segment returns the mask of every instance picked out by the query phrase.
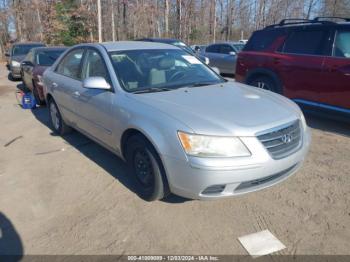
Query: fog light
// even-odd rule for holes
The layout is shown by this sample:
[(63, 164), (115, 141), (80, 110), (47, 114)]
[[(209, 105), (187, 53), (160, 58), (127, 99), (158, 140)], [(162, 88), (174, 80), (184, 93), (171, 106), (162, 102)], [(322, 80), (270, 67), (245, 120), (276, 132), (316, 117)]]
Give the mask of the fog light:
[(215, 186), (211, 186), (205, 189), (202, 193), (203, 194), (218, 194), (224, 191), (224, 190), (226, 186), (227, 185), (213, 185)]

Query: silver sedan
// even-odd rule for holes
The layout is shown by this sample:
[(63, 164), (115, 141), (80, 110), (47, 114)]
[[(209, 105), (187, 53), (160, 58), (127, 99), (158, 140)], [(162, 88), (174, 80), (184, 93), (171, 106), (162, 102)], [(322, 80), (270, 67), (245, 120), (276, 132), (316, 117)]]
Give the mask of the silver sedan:
[(99, 44), (85, 44), (74, 46), (58, 59), (54, 65), (46, 71), (43, 78), (48, 106), (54, 131), (62, 135), (74, 128), (116, 154), (128, 163), (140, 196), (149, 201), (163, 198), (172, 193), (194, 199), (213, 199), (246, 193), (269, 187), (286, 179), (300, 168), (308, 150), (310, 142), (310, 134), (302, 113), (295, 103), (277, 94), (232, 82), (227, 82), (195, 57), (177, 47), (165, 44), (144, 42), (116, 42)]
[(222, 43), (217, 43), (209, 45), (204, 49), (201, 50), (201, 54), (209, 58), (209, 66), (218, 68), (221, 74), (228, 74), (233, 75), (235, 74), (236, 66), (237, 54), (243, 49), (244, 45), (243, 43), (235, 42), (224, 42)]

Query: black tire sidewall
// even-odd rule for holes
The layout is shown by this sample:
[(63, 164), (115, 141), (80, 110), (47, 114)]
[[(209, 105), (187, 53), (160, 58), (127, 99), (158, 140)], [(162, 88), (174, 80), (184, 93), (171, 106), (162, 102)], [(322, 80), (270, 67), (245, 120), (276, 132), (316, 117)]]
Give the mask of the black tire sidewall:
[[(50, 121), (51, 126), (55, 133), (56, 131), (56, 133), (61, 135), (63, 134), (62, 129), (63, 129), (62, 127), (63, 121), (61, 115), (57, 106), (57, 105), (53, 99), (50, 99), (48, 105)], [(51, 104), (53, 104), (56, 108), (57, 112), (57, 116), (59, 119), (59, 129), (57, 130), (54, 125), (52, 121), (51, 114)]]
[(258, 88), (257, 83), (260, 82), (265, 83), (269, 88), (263, 90), (269, 90), (269, 91), (281, 94), (282, 93), (278, 85), (272, 78), (265, 76), (260, 76), (262, 77), (253, 78), (250, 82), (249, 80), (249, 84)]
[[(126, 153), (126, 158), (134, 183), (135, 181), (136, 190), (139, 196), (143, 199), (149, 201), (153, 201), (161, 199), (165, 197), (168, 193), (166, 182), (164, 169), (159, 157), (157, 153), (151, 144), (147, 140), (140, 136), (132, 136), (128, 141)], [(136, 176), (134, 164), (134, 155), (137, 150), (144, 150), (148, 155), (150, 159), (152, 164), (153, 174), (153, 185), (150, 189), (146, 189), (141, 183)]]

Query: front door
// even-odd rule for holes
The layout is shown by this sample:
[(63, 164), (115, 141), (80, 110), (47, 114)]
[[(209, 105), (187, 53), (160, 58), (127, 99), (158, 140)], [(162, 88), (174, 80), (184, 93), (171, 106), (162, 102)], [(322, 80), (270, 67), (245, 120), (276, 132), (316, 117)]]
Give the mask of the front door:
[(284, 84), (284, 94), (288, 97), (295, 99), (299, 99), (317, 102), (319, 99), (319, 90), (325, 87), (325, 83), (321, 80), (323, 76), (324, 62), (326, 56), (330, 45), (330, 32), (324, 28), (320, 29), (299, 29), (291, 32), (284, 45), (282, 50), (283, 56), (274, 58), (274, 65), (283, 78), (287, 80)]
[(332, 56), (325, 58), (325, 70), (322, 81), (326, 84), (326, 87), (320, 89), (320, 102), (327, 104), (332, 106), (339, 107), (350, 109), (350, 29), (346, 29), (342, 30), (338, 30), (335, 35), (335, 37), (333, 49)]
[[(76, 101), (76, 108), (78, 119), (77, 123), (78, 127), (85, 131), (92, 136), (107, 145), (110, 145), (114, 142), (112, 138), (112, 128), (111, 113), (113, 105), (113, 98), (114, 94), (113, 89), (109, 90), (93, 89), (88, 89), (81, 86), (75, 97)], [(90, 48), (86, 51), (82, 68), (82, 78), (83, 80), (89, 77), (103, 77), (107, 82), (111, 83), (108, 71), (104, 61), (98, 50)]]

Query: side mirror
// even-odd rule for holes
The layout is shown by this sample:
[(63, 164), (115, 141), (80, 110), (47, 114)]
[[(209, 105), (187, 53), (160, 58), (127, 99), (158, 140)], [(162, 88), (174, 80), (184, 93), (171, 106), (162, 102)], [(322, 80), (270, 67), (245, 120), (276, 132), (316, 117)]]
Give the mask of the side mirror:
[(21, 64), (21, 66), (28, 66), (33, 67), (34, 66), (32, 62), (30, 61), (22, 61)]
[(235, 56), (236, 54), (236, 52), (232, 51), (228, 53), (230, 54), (229, 55)]
[(212, 70), (219, 75), (220, 75), (220, 71), (219, 68), (215, 67), (211, 67)]
[(5, 52), (5, 57), (10, 57), (10, 56), (9, 52)]
[(102, 77), (87, 77), (83, 82), (83, 87), (89, 89), (93, 89), (110, 90), (111, 88), (111, 87), (107, 81)]

